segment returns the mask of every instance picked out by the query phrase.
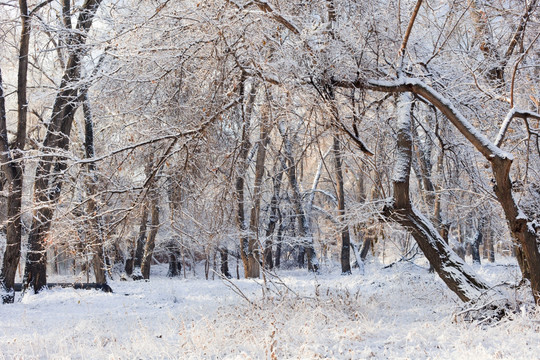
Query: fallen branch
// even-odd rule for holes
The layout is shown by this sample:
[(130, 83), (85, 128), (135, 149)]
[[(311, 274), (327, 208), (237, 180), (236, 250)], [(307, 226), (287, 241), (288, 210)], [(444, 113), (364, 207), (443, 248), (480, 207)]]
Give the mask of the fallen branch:
[[(113, 293), (112, 288), (108, 284), (94, 283), (48, 283), (47, 286), (49, 288), (59, 287), (64, 288), (69, 288), (87, 290), (94, 290), (92, 289), (100, 290), (107, 293)], [(14, 291), (22, 291), (22, 283), (14, 283)]]

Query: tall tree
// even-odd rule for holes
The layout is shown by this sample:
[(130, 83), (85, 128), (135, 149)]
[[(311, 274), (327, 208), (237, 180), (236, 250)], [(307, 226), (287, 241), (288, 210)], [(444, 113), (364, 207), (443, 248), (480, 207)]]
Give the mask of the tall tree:
[(80, 9), (76, 29), (68, 29), (70, 33), (69, 45), (71, 50), (55, 101), (52, 110), (51, 118), (47, 126), (47, 130), (41, 149), (43, 154), (36, 170), (34, 189), (34, 199), (36, 207), (33, 214), (33, 219), (28, 241), (29, 247), (27, 255), (24, 279), (25, 288), (32, 287), (36, 293), (46, 286), (46, 264), (47, 258), (45, 240), (49, 232), (54, 212), (61, 190), (63, 181), (62, 176), (66, 168), (66, 158), (57, 152), (67, 151), (78, 97), (78, 84), (81, 73), (81, 62), (86, 50), (85, 44), (87, 35), (102, 0), (85, 0)]
[[(2, 302), (7, 303), (14, 302), (14, 285), (16, 270), (20, 260), (22, 235), (21, 213), (22, 209), (23, 176), (24, 170), (23, 158), (27, 134), (27, 119), (28, 107), (27, 92), (30, 38), (31, 32), (31, 20), (35, 13), (48, 2), (43, 2), (30, 11), (26, 0), (19, 0), (19, 5), (21, 24), (21, 35), (19, 44), (17, 86), (17, 111), (18, 117), (16, 137), (12, 150), (8, 141), (6, 117), (5, 96), (3, 89), (0, 89), (0, 119), (1, 155), (4, 172), (8, 180), (7, 221), (7, 244), (4, 256), (0, 278), (1, 286), (3, 291)], [(2, 81), (0, 72), (0, 87), (2, 87)]]

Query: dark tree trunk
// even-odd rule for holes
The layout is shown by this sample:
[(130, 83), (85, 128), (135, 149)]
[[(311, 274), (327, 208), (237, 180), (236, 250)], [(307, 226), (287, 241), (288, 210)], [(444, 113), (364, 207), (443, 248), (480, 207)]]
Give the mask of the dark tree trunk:
[[(244, 105), (246, 74), (242, 71), (239, 87), (239, 95), (241, 99), (240, 107), (241, 119), (243, 123), (241, 140), (238, 160), (239, 164), (235, 185), (235, 192), (237, 203), (237, 209), (236, 220), (240, 235), (240, 254), (244, 269), (248, 269), (250, 265), (249, 255), (249, 239), (246, 233), (248, 229), (248, 225), (246, 221), (245, 208), (245, 196), (244, 192), (245, 182), (245, 176), (248, 164), (248, 155), (250, 146), (249, 137), (249, 132), (251, 112), (256, 93), (255, 86), (252, 86), (251, 92), (246, 105)], [(249, 275), (245, 272), (244, 277)]]
[(486, 245), (488, 253), (488, 261), (492, 263), (495, 262), (495, 257), (494, 238), (494, 232), (492, 228), (490, 227), (488, 231), (489, 231), (489, 237), (488, 241)]
[(371, 247), (372, 241), (372, 233), (374, 233), (375, 232), (371, 230), (364, 236), (364, 240), (360, 251), (360, 257), (362, 261), (365, 261)]
[[(334, 135), (333, 143), (334, 161), (336, 176), (336, 188), (338, 203), (338, 212), (340, 221), (345, 221), (344, 217), (346, 216), (345, 205), (345, 198), (344, 185), (341, 155), (339, 135)], [(340, 256), (341, 264), (342, 274), (347, 275), (351, 275), (350, 254), (350, 234), (348, 225), (342, 225), (341, 228), (341, 258)]]
[[(20, 261), (21, 249), (22, 226), (21, 219), (23, 175), (20, 165), (12, 165), (14, 176), (9, 183), (9, 192), (7, 202), (7, 220), (6, 235), (7, 239), (6, 244), (6, 248), (4, 253), (2, 271), (0, 275), (1, 284), (4, 295), (1, 300), (5, 303), (12, 303), (14, 300), (14, 291), (13, 289), (17, 268)], [(7, 168), (9, 165), (5, 165)]]
[[(142, 280), (143, 278), (141, 270), (144, 254), (145, 245), (147, 237), (147, 232), (149, 213), (148, 207), (149, 203), (148, 197), (146, 197), (142, 205), (141, 214), (141, 220), (137, 237), (135, 241), (134, 252), (133, 268), (133, 272), (132, 276), (133, 280)], [(145, 165), (145, 175), (148, 180), (152, 176), (153, 160), (153, 155), (148, 155)]]
[(483, 243), (483, 233), (482, 235), (483, 228), (482, 223), (483, 225), (483, 220), (481, 220), (476, 232), (474, 241), (472, 242), (471, 246), (473, 263), (481, 265), (480, 245)]
[(133, 267), (133, 276), (138, 278), (133, 280), (140, 280), (142, 276), (140, 272), (144, 251), (145, 242), (147, 235), (147, 231), (149, 212), (145, 202), (142, 207), (141, 221), (138, 234), (136, 241), (134, 252)]
[(297, 245), (297, 266), (300, 268), (304, 268), (305, 266), (305, 260), (306, 250), (304, 246), (302, 245)]
[(176, 254), (172, 251), (169, 251), (168, 256), (169, 266), (167, 276), (170, 277), (174, 277), (178, 276), (181, 269), (178, 268), (178, 262)]
[(28, 106), (27, 99), (27, 75), (29, 59), (28, 58), (31, 29), (31, 19), (26, 0), (19, 0), (22, 27), (21, 32), (17, 81), (17, 97), (18, 113), (17, 134), (14, 146), (16, 151), (12, 155), (8, 141), (6, 118), (5, 97), (1, 69), (0, 75), (0, 150), (4, 173), (9, 183), (7, 205), (6, 247), (0, 277), (0, 285), (3, 291), (2, 303), (12, 303), (14, 299), (14, 284), (17, 267), (20, 261), (22, 234), (21, 214), (22, 206), (23, 173), (22, 154), (26, 141), (26, 131)]
[(229, 271), (229, 269), (228, 250), (223, 248), (219, 250), (220, 254), (221, 265), (220, 267), (222, 275), (229, 279), (232, 277)]
[(279, 220), (280, 224), (278, 228), (278, 230), (276, 238), (276, 250), (274, 256), (274, 267), (276, 268), (280, 268), (281, 255), (282, 249), (282, 245), (283, 225), (281, 215), (281, 214), (279, 216)]
[(128, 276), (132, 276), (134, 267), (134, 261), (133, 257), (130, 257), (126, 259), (124, 269), (127, 275)]

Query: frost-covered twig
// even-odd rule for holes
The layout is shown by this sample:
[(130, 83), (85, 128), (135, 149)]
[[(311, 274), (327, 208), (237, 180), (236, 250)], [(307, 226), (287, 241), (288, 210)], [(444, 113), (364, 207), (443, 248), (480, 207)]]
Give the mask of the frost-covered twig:
[(221, 278), (221, 279), (225, 284), (228, 287), (235, 293), (241, 297), (245, 300), (251, 305), (257, 307), (257, 305), (250, 300), (239, 287), (232, 282), (232, 281), (222, 274), (217, 272), (216, 271), (212, 269), (212, 270), (217, 276)]
[(540, 114), (530, 111), (520, 110), (513, 107), (508, 113), (505, 118), (502, 124), (498, 134), (494, 142), (495, 146), (499, 146), (502, 144), (505, 135), (512, 120), (517, 117), (518, 118), (526, 119), (529, 118), (540, 119)]

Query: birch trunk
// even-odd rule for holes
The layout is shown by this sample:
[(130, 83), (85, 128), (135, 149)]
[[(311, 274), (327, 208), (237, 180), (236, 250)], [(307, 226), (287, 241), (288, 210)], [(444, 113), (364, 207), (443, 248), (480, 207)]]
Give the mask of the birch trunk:
[[(267, 228), (265, 236), (266, 238), (264, 250), (264, 263), (265, 267), (269, 269), (273, 269), (274, 263), (272, 253), (272, 245), (273, 247), (272, 237), (275, 231), (276, 226), (280, 219), (280, 211), (279, 207), (280, 199), (280, 193), (283, 174), (283, 170), (279, 170), (275, 176), (273, 180), (273, 194), (270, 203), (270, 214)], [(280, 163), (279, 159), (277, 163)]]
[(246, 221), (245, 210), (245, 196), (244, 191), (245, 183), (245, 179), (248, 163), (248, 156), (250, 145), (249, 136), (249, 132), (251, 112), (256, 93), (255, 85), (252, 86), (248, 99), (247, 104), (244, 104), (246, 79), (246, 74), (243, 72), (241, 76), (239, 87), (240, 105), (240, 110), (242, 123), (242, 133), (238, 161), (239, 165), (235, 185), (235, 192), (237, 203), (237, 209), (236, 220), (240, 235), (240, 255), (245, 270), (249, 268), (249, 260), (248, 256), (249, 250), (249, 239), (247, 235), (248, 226)]

